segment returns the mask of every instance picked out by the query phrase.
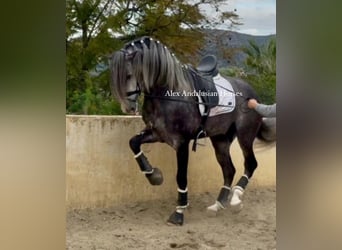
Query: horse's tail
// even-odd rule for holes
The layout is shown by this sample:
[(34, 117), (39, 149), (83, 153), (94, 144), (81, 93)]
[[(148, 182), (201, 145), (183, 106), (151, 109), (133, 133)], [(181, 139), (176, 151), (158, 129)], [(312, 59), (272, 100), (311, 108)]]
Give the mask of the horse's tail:
[(257, 137), (258, 139), (267, 144), (272, 143), (276, 141), (276, 118), (263, 118), (262, 121), (262, 123), (258, 132)]

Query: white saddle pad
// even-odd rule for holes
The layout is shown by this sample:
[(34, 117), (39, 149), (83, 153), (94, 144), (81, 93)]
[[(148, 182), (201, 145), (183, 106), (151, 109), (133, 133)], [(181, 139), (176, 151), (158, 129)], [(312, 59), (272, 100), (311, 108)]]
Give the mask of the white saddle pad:
[[(209, 117), (218, 115), (231, 112), (234, 110), (236, 101), (235, 100), (235, 93), (230, 82), (219, 74), (213, 78), (218, 94), (219, 98), (219, 105), (225, 105), (223, 106), (216, 106), (212, 108), (211, 109), (209, 113)], [(204, 105), (199, 104), (199, 108), (201, 114), (203, 117), (205, 109)], [(202, 102), (201, 98), (199, 97), (198, 96), (199, 102)]]

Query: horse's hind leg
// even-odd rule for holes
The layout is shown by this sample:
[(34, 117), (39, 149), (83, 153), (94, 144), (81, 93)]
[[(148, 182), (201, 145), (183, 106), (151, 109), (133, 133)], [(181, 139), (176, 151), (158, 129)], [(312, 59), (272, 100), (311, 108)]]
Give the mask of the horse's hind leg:
[(249, 129), (250, 130), (243, 130), (237, 131), (237, 137), (244, 156), (244, 167), (245, 167), (243, 176), (239, 180), (236, 185), (232, 189), (232, 197), (230, 201), (230, 204), (233, 209), (238, 212), (242, 209), (242, 203), (241, 199), (250, 179), (254, 172), (257, 167), (257, 161), (253, 149), (253, 142), (257, 133), (253, 130)]
[(228, 137), (225, 135), (219, 135), (221, 136), (210, 137), (211, 141), (215, 150), (216, 157), (222, 169), (224, 181), (223, 187), (222, 185), (220, 192), (216, 201), (213, 205), (208, 207), (208, 210), (216, 212), (221, 209), (226, 207), (228, 200), (229, 193), (231, 189), (231, 185), (235, 174), (235, 168), (231, 159), (229, 150), (230, 150), (231, 141), (233, 140), (233, 136)]
[(151, 185), (161, 185), (163, 181), (163, 177), (161, 171), (157, 168), (153, 168), (148, 161), (148, 160), (144, 154), (140, 147), (142, 143), (150, 143), (159, 141), (157, 136), (155, 135), (151, 129), (146, 129), (141, 132), (130, 139), (129, 143), (131, 148), (135, 155), (134, 156), (140, 168), (140, 169), (145, 175), (149, 181)]

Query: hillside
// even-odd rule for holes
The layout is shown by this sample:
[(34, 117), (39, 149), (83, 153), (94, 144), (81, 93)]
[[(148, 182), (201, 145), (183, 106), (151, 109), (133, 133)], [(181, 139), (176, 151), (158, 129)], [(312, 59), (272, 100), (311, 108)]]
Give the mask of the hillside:
[(259, 46), (266, 44), (270, 38), (275, 37), (275, 35), (261, 36), (256, 36), (245, 34), (240, 33), (232, 31), (220, 30), (211, 30), (207, 29), (209, 30), (204, 30), (205, 34), (205, 45), (203, 49), (199, 53), (202, 55), (211, 54), (215, 55), (218, 59), (218, 65), (221, 69), (223, 67), (236, 66), (242, 66), (246, 56), (240, 49), (249, 45), (248, 40), (254, 40)]

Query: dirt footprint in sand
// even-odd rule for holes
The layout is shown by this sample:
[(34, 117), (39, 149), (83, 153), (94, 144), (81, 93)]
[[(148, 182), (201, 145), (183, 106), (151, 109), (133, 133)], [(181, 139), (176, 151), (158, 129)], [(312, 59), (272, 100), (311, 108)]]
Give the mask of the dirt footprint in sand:
[(194, 249), (199, 249), (199, 247), (200, 247), (198, 243), (179, 243), (181, 244), (175, 243), (170, 243), (170, 247), (173, 248), (186, 248), (188, 247)]

